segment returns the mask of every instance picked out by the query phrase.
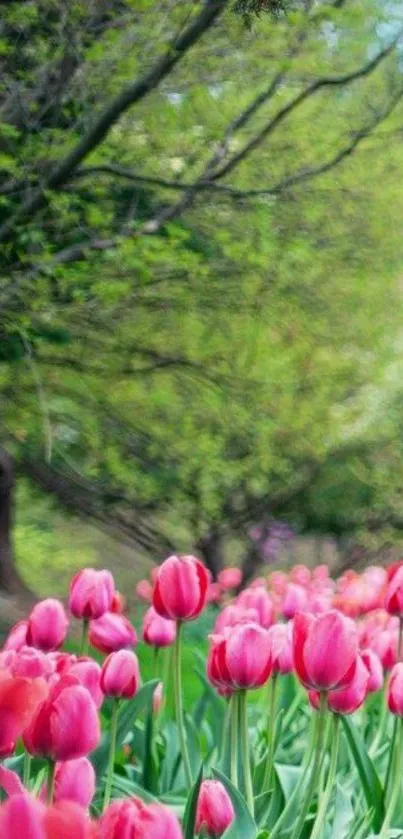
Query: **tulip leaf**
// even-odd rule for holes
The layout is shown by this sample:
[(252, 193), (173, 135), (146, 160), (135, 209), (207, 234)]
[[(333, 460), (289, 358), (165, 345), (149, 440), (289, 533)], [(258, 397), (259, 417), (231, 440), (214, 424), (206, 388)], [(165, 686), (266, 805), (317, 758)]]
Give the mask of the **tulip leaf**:
[(213, 776), (223, 784), (227, 791), (231, 799), (235, 813), (235, 819), (222, 836), (222, 839), (256, 839), (257, 833), (257, 827), (250, 813), (245, 800), (239, 792), (225, 775), (217, 769), (212, 769)]
[(368, 807), (373, 809), (372, 824), (375, 832), (379, 832), (381, 828), (384, 818), (384, 807), (382, 786), (375, 768), (368, 754), (364, 741), (354, 725), (348, 717), (341, 716), (343, 726), (350, 750), (359, 774), (363, 790)]
[(183, 821), (184, 839), (194, 839), (197, 808), (200, 788), (203, 780), (203, 764), (201, 764), (198, 776), (196, 782), (192, 788), (188, 797), (185, 809), (184, 817)]
[(350, 798), (344, 789), (336, 782), (336, 795), (335, 802), (334, 817), (331, 837), (334, 839), (339, 839), (339, 837), (347, 835), (348, 829), (354, 816), (354, 812)]
[[(155, 688), (158, 684), (158, 680), (153, 680), (143, 685), (133, 699), (124, 702), (120, 710), (118, 718), (116, 746), (117, 750), (122, 745), (125, 739), (132, 729), (136, 720), (142, 711), (151, 706), (153, 696)], [(110, 742), (110, 736), (108, 731), (103, 737), (100, 746), (94, 751), (90, 757), (98, 778), (102, 777), (106, 770), (108, 761)]]

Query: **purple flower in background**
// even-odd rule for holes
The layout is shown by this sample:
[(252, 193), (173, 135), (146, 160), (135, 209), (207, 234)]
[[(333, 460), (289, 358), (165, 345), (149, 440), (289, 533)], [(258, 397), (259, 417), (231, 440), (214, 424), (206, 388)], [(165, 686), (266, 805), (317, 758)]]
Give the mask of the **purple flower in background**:
[(254, 525), (249, 529), (249, 535), (252, 541), (258, 544), (259, 549), (262, 553), (263, 559), (266, 563), (275, 561), (283, 545), (295, 537), (295, 532), (288, 523), (276, 520), (272, 520), (268, 522)]

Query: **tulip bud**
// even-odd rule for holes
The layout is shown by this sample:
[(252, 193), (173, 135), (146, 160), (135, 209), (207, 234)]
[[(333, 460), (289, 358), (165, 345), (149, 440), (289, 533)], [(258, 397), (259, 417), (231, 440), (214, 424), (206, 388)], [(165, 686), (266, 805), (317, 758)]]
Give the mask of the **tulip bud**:
[(15, 624), (10, 631), (6, 639), (3, 649), (3, 651), (14, 650), (18, 651), (19, 649), (27, 644), (28, 621), (26, 619)]
[(248, 608), (242, 605), (238, 605), (235, 603), (230, 603), (222, 609), (217, 618), (214, 627), (214, 634), (220, 635), (224, 633), (225, 629), (244, 623), (259, 623), (259, 615), (256, 609), (252, 608)]
[(85, 756), (77, 759), (67, 761), (57, 764), (55, 775), (54, 803), (65, 800), (72, 801), (86, 809), (88, 808), (95, 793), (96, 783), (95, 772), (93, 766)]
[(268, 630), (269, 642), (271, 647), (272, 667), (273, 673), (279, 673), (284, 675), (292, 672), (293, 668), (292, 635), (292, 623), (284, 624), (279, 623), (274, 625)]
[(242, 571), (238, 568), (235, 567), (231, 568), (226, 568), (219, 572), (217, 580), (220, 586), (224, 591), (234, 590), (238, 589), (242, 582)]
[(281, 605), (281, 612), (286, 619), (292, 619), (297, 613), (306, 611), (308, 606), (308, 594), (305, 588), (303, 588), (300, 584), (289, 582)]
[(125, 610), (126, 606), (126, 602), (124, 597), (119, 591), (115, 591), (111, 606), (110, 611), (119, 614), (123, 614)]
[(165, 619), (158, 614), (153, 607), (150, 607), (145, 614), (143, 624), (143, 641), (149, 645), (157, 647), (165, 647), (173, 644), (176, 637), (176, 625), (174, 621)]
[(369, 673), (360, 655), (358, 655), (356, 661), (356, 665), (353, 678), (349, 685), (345, 688), (340, 690), (330, 691), (328, 695), (328, 705), (331, 710), (339, 714), (350, 714), (355, 712), (364, 703), (368, 691)]
[(263, 686), (268, 679), (272, 668), (271, 649), (267, 631), (257, 624), (241, 624), (228, 630), (226, 637), (213, 637), (213, 641), (208, 658), (207, 671), (210, 680), (218, 687), (228, 687), (233, 690), (258, 688)]
[(347, 687), (354, 675), (358, 650), (358, 638), (356, 626), (353, 621), (337, 611), (333, 610), (315, 617), (307, 614), (297, 614), (294, 619), (293, 630), (293, 650), (294, 664), (298, 678), (307, 687), (315, 690), (326, 691)]
[(361, 652), (361, 657), (369, 673), (369, 679), (367, 687), (367, 692), (376, 692), (382, 689), (384, 679), (383, 678), (383, 670), (381, 662), (377, 654), (368, 648)]
[(153, 698), (153, 713), (157, 716), (160, 712), (164, 702), (163, 693), (163, 683), (159, 682), (156, 687), (154, 691)]
[(144, 579), (138, 582), (136, 586), (136, 592), (138, 599), (146, 603), (150, 603), (152, 599), (153, 587), (149, 580)]
[(392, 669), (389, 682), (387, 688), (387, 701), (389, 709), (392, 713), (400, 717), (403, 717), (403, 663), (397, 663)]
[(55, 670), (54, 664), (50, 658), (38, 649), (31, 647), (23, 647), (15, 656), (14, 660), (10, 668), (10, 670), (14, 676), (18, 676), (30, 678), (49, 678)]
[(120, 650), (109, 655), (102, 668), (101, 679), (101, 688), (106, 696), (129, 699), (133, 697), (137, 691), (140, 680), (139, 667), (137, 657), (134, 653), (128, 650)]
[(115, 592), (115, 588), (113, 578), (109, 571), (103, 570), (99, 571), (91, 568), (86, 568), (76, 574), (73, 578), (70, 588), (69, 607), (72, 614), (77, 618), (85, 620), (91, 620), (98, 619), (110, 610)]
[(70, 760), (85, 756), (98, 746), (100, 739), (100, 726), (97, 711), (88, 690), (80, 685), (72, 683), (68, 674), (52, 687), (48, 697), (39, 707), (29, 726), (25, 729), (23, 738), (26, 749), (31, 755), (50, 759), (54, 761), (61, 761)]
[(36, 604), (31, 612), (28, 625), (27, 638), (28, 645), (38, 648), (45, 652), (49, 652), (57, 649), (61, 647), (66, 638), (68, 629), (68, 620), (62, 603), (56, 599), (52, 598), (48, 598)]
[(158, 614), (165, 618), (179, 621), (192, 620), (198, 617), (203, 610), (206, 602), (207, 590), (210, 580), (209, 573), (203, 564), (193, 556), (172, 556), (163, 562), (159, 569), (153, 592), (153, 605)]
[(274, 607), (273, 602), (267, 590), (262, 586), (246, 589), (237, 597), (237, 604), (246, 609), (255, 609), (258, 615), (258, 623), (265, 629), (269, 628), (274, 622)]
[(213, 839), (220, 837), (231, 824), (235, 817), (235, 812), (230, 797), (221, 782), (213, 780), (207, 780), (202, 783), (199, 794), (196, 817), (196, 833), (200, 833), (204, 832)]
[(88, 690), (97, 709), (101, 707), (104, 697), (101, 687), (101, 668), (97, 662), (89, 658), (80, 658), (72, 663), (67, 670), (69, 675), (77, 677), (79, 683)]
[(110, 612), (106, 612), (101, 618), (91, 621), (90, 625), (89, 638), (91, 645), (101, 652), (108, 654), (125, 648), (134, 646), (137, 642), (137, 637), (135, 629), (125, 616)]

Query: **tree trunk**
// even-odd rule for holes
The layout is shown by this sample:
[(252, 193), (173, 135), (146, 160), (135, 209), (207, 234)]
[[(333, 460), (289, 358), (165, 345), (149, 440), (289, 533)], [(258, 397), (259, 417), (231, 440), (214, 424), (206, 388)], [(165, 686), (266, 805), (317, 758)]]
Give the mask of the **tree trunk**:
[(212, 574), (213, 581), (217, 579), (219, 572), (224, 568), (224, 555), (222, 541), (222, 535), (218, 526), (214, 524), (206, 535), (200, 537), (196, 545), (196, 549), (200, 554), (205, 564)]
[(244, 588), (251, 580), (255, 575), (258, 569), (263, 563), (262, 555), (259, 544), (252, 543), (246, 553), (243, 560), (241, 569), (242, 571), (242, 582), (240, 588)]
[(20, 578), (14, 562), (12, 542), (13, 508), (15, 481), (13, 459), (4, 449), (0, 448), (0, 589), (8, 594), (28, 594), (29, 590)]

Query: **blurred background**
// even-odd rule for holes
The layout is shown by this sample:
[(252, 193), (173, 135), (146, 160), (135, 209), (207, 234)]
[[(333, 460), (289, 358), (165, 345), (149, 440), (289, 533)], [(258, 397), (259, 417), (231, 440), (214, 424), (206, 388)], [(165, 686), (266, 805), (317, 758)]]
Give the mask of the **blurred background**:
[(273, 567), (329, 562), (335, 571), (399, 556), (403, 537), (403, 298), (402, 275), (403, 253), (403, 12), (401, 4), (375, 0), (283, 0), (76, 0), (10, 0), (0, 5), (0, 590), (11, 611), (29, 595), (64, 594), (71, 572), (88, 565), (108, 566), (130, 602), (137, 582), (170, 552), (196, 552), (216, 575), (225, 564), (241, 565), (246, 578)]

